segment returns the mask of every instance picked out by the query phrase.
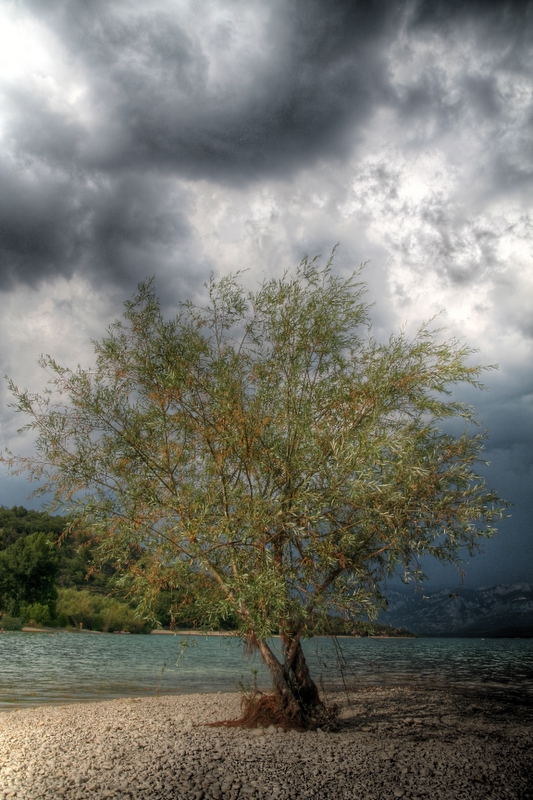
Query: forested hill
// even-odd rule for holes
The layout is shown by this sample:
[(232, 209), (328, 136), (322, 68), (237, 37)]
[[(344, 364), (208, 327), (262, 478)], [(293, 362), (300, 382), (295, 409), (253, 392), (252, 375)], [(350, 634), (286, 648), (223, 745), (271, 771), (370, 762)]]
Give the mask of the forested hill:
[[(21, 506), (10, 508), (0, 506), (0, 628), (15, 628), (31, 622), (37, 625), (57, 626), (98, 630), (126, 630), (132, 632), (147, 632), (154, 626), (139, 618), (134, 607), (118, 594), (113, 579), (115, 572), (110, 564), (99, 570), (91, 570), (92, 563), (91, 542), (87, 539), (76, 540), (64, 534), (69, 521), (64, 517), (28, 510)], [(197, 623), (193, 603), (187, 602), (188, 598), (176, 591), (160, 591), (156, 612), (157, 621), (164, 627), (194, 628)], [(408, 632), (388, 625), (330, 617), (316, 633), (323, 634), (366, 636), (410, 636)], [(231, 617), (222, 623), (222, 629), (233, 630), (236, 626)], [(171, 612), (172, 606), (181, 606), (181, 613), (173, 620)]]
[(10, 509), (0, 505), (0, 550), (4, 550), (19, 539), (38, 532), (43, 532), (56, 539), (60, 536), (65, 527), (65, 518), (58, 516), (52, 516), (45, 513), (28, 510), (21, 506), (15, 506)]
[(54, 582), (60, 587), (99, 588), (109, 591), (109, 580), (114, 572), (110, 567), (103, 571), (96, 572), (87, 577), (91, 561), (91, 552), (87, 542), (74, 542), (70, 537), (61, 538), (68, 524), (68, 519), (58, 515), (54, 516), (43, 512), (28, 510), (21, 506), (9, 508), (0, 505), (0, 553), (5, 555), (15, 545), (19, 554), (25, 550), (29, 562), (35, 548), (36, 534), (44, 534), (47, 542), (52, 545), (50, 549), (56, 557), (48, 559), (50, 571), (54, 574)]
[(0, 505), (0, 628), (18, 627), (31, 621), (37, 625), (56, 625), (107, 630), (120, 629), (143, 632), (152, 627), (137, 618), (133, 608), (117, 595), (112, 583), (114, 571), (109, 565), (103, 569), (91, 572), (91, 549), (88, 540), (75, 541), (64, 534), (69, 521), (65, 518), (16, 506), (9, 509)]

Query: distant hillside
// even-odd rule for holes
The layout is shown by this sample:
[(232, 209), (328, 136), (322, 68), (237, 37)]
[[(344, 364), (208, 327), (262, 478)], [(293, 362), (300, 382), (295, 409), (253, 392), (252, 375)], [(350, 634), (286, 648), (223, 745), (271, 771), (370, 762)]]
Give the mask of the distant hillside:
[(445, 589), (435, 592), (426, 590), (417, 592), (411, 586), (387, 591), (388, 609), (380, 614), (379, 621), (398, 627), (404, 626), (418, 635), (434, 636), (483, 637), (533, 637), (533, 585), (529, 583), (505, 584), (477, 589)]

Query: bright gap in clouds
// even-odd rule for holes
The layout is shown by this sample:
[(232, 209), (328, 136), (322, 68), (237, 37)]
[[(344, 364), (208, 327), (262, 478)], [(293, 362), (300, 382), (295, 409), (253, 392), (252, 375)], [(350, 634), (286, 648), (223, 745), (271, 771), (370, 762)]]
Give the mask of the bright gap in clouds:
[[(39, 100), (35, 108), (36, 115), (41, 114), (50, 121), (55, 120), (59, 132), (62, 122), (67, 120), (93, 127), (95, 122), (86, 103), (88, 88), (72, 60), (68, 59), (60, 38), (53, 35), (49, 27), (39, 23), (35, 18), (8, 2), (0, 5), (0, 90), (0, 99), (4, 101), (4, 109), (0, 104), (0, 111), (8, 122), (19, 99)], [(14, 144), (14, 152), (24, 147), (19, 130), (14, 142), (7, 142), (4, 153), (8, 154)], [(36, 164), (23, 159), (17, 163), (28, 175)], [(0, 115), (0, 135), (4, 132)], [(40, 166), (46, 173), (46, 164), (41, 162)], [(40, 124), (36, 118), (35, 125)]]
[(0, 79), (9, 80), (15, 79), (32, 74), (46, 74), (53, 70), (54, 59), (53, 54), (57, 55), (56, 48), (60, 47), (59, 43), (53, 38), (49, 30), (30, 17), (16, 12), (14, 7), (9, 2), (0, 6)]

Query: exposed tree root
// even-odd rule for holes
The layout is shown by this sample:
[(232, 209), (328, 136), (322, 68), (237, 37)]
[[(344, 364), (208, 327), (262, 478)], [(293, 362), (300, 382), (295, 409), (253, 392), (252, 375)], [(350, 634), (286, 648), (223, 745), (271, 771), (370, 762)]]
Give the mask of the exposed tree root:
[(244, 694), (241, 700), (242, 715), (239, 719), (207, 723), (212, 727), (229, 727), (252, 728), (267, 727), (274, 725), (286, 731), (291, 730), (303, 731), (308, 730), (315, 730), (319, 727), (329, 730), (336, 729), (339, 710), (336, 704), (328, 707), (322, 704), (304, 712), (295, 701), (291, 708), (282, 703), (279, 696), (273, 693), (264, 693), (257, 690), (256, 691)]

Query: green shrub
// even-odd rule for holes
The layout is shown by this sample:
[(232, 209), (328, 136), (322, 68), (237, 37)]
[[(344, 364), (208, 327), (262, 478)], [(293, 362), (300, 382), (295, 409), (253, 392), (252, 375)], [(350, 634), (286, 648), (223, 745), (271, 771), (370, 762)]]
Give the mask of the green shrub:
[(4, 615), (0, 617), (0, 629), (3, 629), (5, 631), (10, 631), (21, 630), (23, 623), (22, 619), (9, 616), (10, 615)]
[(50, 604), (38, 603), (23, 603), (20, 604), (20, 615), (25, 624), (31, 622), (38, 626), (50, 626), (54, 623), (55, 613), (55, 602), (50, 608)]
[(133, 633), (143, 633), (148, 631), (150, 626), (136, 617), (134, 609), (119, 600), (92, 593), (86, 590), (77, 590), (73, 588), (64, 588), (58, 590), (57, 609), (58, 618), (63, 626), (71, 625), (77, 628), (81, 626), (86, 629), (106, 632), (124, 630)]

